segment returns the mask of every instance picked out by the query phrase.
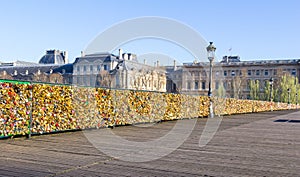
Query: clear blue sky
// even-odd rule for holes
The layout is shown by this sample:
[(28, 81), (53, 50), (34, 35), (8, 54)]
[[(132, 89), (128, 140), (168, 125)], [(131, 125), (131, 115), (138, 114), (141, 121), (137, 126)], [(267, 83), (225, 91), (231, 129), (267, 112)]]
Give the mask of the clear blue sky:
[[(36, 62), (40, 59), (47, 49), (57, 49), (69, 51), (70, 61), (74, 61), (75, 57), (80, 55), (80, 51), (84, 50), (88, 43), (101, 32), (118, 22), (133, 18), (144, 16), (159, 16), (174, 19), (184, 23), (190, 26), (200, 33), (203, 37), (209, 41), (213, 41), (217, 47), (217, 53), (218, 57), (230, 54), (236, 54), (241, 56), (242, 60), (267, 59), (296, 58), (300, 58), (300, 1), (296, 0), (261, 0), (243, 1), (223, 0), (205, 1), (197, 0), (193, 1), (185, 0), (104, 0), (16, 0), (0, 0), (0, 20), (1, 24), (0, 33), (0, 61), (4, 62), (20, 60)], [(165, 48), (160, 45), (158, 50), (151, 46), (148, 51), (142, 45), (133, 45), (140, 46), (143, 50), (137, 48), (135, 51), (126, 51), (135, 53), (142, 52), (152, 52), (155, 50), (166, 53), (172, 52), (168, 46)], [(182, 57), (186, 61), (193, 61), (188, 55), (177, 56), (172, 57)], [(132, 46), (127, 48), (131, 50), (135, 50)], [(232, 47), (231, 53), (227, 50)]]

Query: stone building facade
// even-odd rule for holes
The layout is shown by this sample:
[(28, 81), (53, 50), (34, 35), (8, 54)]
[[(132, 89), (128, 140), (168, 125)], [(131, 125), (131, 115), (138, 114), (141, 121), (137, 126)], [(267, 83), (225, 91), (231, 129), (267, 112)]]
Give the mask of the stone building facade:
[(139, 63), (135, 54), (127, 53), (123, 53), (120, 48), (118, 56), (106, 52), (104, 53), (98, 53), (85, 55), (82, 53), (81, 57), (77, 57), (73, 65), (73, 83), (80, 86), (103, 87), (122, 89), (126, 89), (145, 90), (165, 92), (166, 90), (166, 74), (164, 68), (150, 66), (145, 64)]
[[(226, 97), (234, 97), (242, 99), (250, 98), (250, 91), (249, 84), (251, 80), (259, 80), (261, 92), (266, 84), (273, 77), (275, 85), (281, 76), (285, 74), (289, 74), (300, 79), (300, 59), (280, 60), (271, 60), (249, 61), (240, 61), (240, 58), (236, 56), (232, 57), (225, 56), (221, 62), (215, 62), (213, 65), (213, 77), (212, 88), (215, 92), (220, 86), (222, 84), (226, 92)], [(209, 62), (195, 62), (193, 63), (185, 63), (181, 66), (167, 67), (168, 75), (167, 73), (168, 83), (167, 87), (169, 92), (178, 92), (190, 94), (208, 95), (208, 86), (209, 82), (208, 78), (209, 74)]]

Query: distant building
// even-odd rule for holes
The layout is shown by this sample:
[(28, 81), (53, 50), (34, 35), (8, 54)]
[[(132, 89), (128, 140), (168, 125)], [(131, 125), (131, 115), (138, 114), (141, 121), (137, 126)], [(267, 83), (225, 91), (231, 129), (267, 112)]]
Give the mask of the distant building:
[[(216, 91), (220, 87), (221, 83), (225, 87), (227, 97), (244, 98), (250, 98), (250, 90), (249, 86), (250, 80), (259, 80), (261, 90), (262, 92), (266, 82), (269, 82), (270, 78), (274, 78), (274, 83), (276, 83), (283, 74), (290, 74), (293, 76), (300, 78), (300, 59), (282, 60), (272, 60), (250, 61), (241, 61), (239, 56), (224, 56), (222, 62), (215, 62), (213, 65), (213, 78), (212, 89)], [(196, 63), (193, 63), (185, 63), (181, 66), (173, 67), (167, 67), (168, 75), (167, 73), (168, 83), (167, 87), (169, 92), (178, 92), (190, 94), (194, 94), (207, 95), (208, 91), (209, 62), (200, 62)]]
[(77, 57), (73, 65), (73, 84), (78, 85), (96, 87), (103, 87), (116, 88), (127, 89), (148, 90), (159, 91), (166, 92), (166, 79), (165, 70), (160, 68), (147, 65), (138, 62), (135, 54), (127, 53), (123, 53), (120, 48), (118, 56), (105, 52), (85, 55), (82, 53), (81, 57)]
[(85, 55), (82, 53), (81, 57), (76, 58), (75, 62), (73, 64), (73, 82), (75, 85), (90, 86), (94, 87), (95, 86), (99, 86), (97, 79), (98, 74), (99, 75), (100, 71), (105, 71), (109, 73), (113, 68), (115, 68), (118, 63), (118, 57), (112, 54), (106, 52), (104, 53), (100, 53)]
[(72, 84), (72, 79), (73, 69), (72, 64), (68, 64), (68, 57), (66, 51), (52, 50), (48, 50), (44, 56), (39, 60), (39, 63), (35, 63), (29, 62), (19, 61), (7, 63), (0, 63), (0, 78), (3, 79), (20, 80), (25, 81), (48, 82), (57, 83)]

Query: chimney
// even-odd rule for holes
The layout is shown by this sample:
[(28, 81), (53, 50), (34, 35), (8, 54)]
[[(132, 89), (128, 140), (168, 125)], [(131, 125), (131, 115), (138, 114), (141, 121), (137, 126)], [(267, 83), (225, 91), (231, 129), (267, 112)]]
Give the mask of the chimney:
[(124, 53), (123, 58), (124, 60), (128, 60), (128, 54), (126, 53)]
[(144, 64), (146, 64), (146, 59), (144, 59)]
[(157, 63), (157, 67), (159, 67), (159, 62), (158, 59), (156, 65)]
[(84, 51), (81, 51), (81, 57), (85, 57), (85, 55)]
[(123, 58), (123, 53), (122, 49), (119, 49), (119, 59), (122, 60)]
[(68, 58), (68, 51), (64, 51), (64, 58), (65, 64), (68, 64), (69, 63)]
[(176, 69), (176, 60), (172, 61), (174, 62), (174, 72)]

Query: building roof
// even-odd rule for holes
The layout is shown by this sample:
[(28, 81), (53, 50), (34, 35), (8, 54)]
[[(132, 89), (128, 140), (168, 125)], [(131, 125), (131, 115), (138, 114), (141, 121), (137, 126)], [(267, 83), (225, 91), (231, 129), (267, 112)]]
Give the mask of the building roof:
[[(300, 59), (291, 59), (287, 60), (261, 60), (247, 61), (243, 61), (225, 62), (216, 62), (215, 61), (214, 66), (250, 66), (267, 65), (281, 65), (285, 64), (294, 65), (299, 65), (300, 63)], [(198, 63), (184, 63), (183, 66), (202, 66), (206, 66), (210, 63), (208, 62), (200, 62)]]
[(58, 50), (48, 50), (44, 56), (39, 60), (39, 64), (64, 64), (65, 62), (64, 56), (63, 56), (62, 52), (61, 52)]
[(163, 67), (155, 67), (145, 64), (140, 63), (135, 61), (127, 60), (121, 60), (116, 67), (117, 70), (137, 70), (137, 71), (141, 70), (150, 71), (154, 70), (162, 72), (165, 72), (165, 68)]
[[(61, 74), (65, 73), (72, 74), (73, 72), (73, 64), (66, 64), (59, 67), (55, 68), (53, 68), (52, 72), (55, 73), (63, 73)], [(50, 69), (49, 71), (46, 72), (49, 73), (50, 73)]]
[(6, 71), (8, 73), (6, 74), (14, 75), (15, 71), (17, 71), (17, 74), (24, 74), (29, 73), (27, 74), (34, 73), (38, 72), (39, 69), (40, 71), (45, 73), (50, 71), (51, 70), (55, 71), (54, 70), (64, 66), (65, 65), (58, 65), (50, 64), (52, 65), (47, 64), (49, 65), (44, 65), (26, 66), (16, 66), (0, 67), (0, 72)]
[(81, 57), (77, 57), (74, 63), (75, 64), (80, 62), (84, 60), (89, 62), (93, 62), (97, 60), (102, 60), (100, 61), (104, 62), (119, 61), (118, 57), (114, 55), (107, 52), (103, 52), (99, 53), (89, 54)]

